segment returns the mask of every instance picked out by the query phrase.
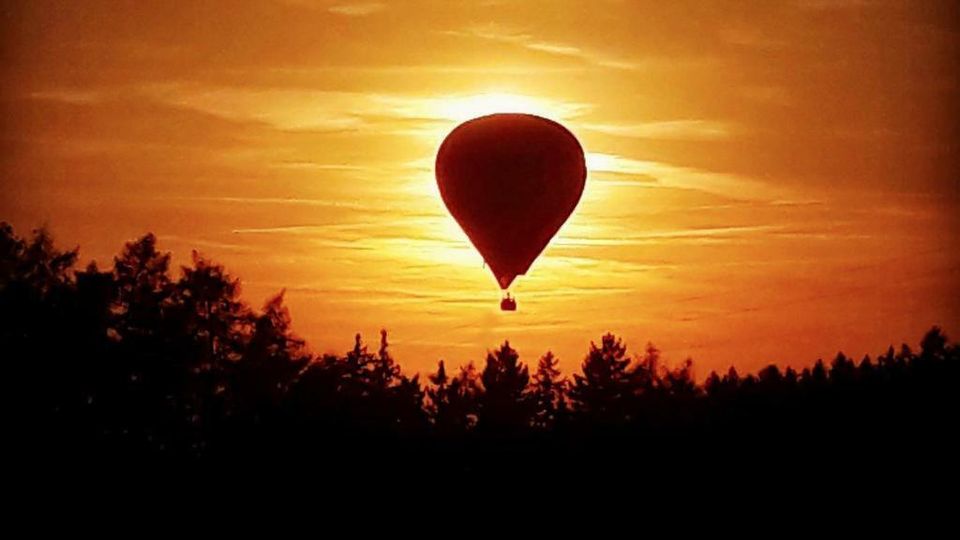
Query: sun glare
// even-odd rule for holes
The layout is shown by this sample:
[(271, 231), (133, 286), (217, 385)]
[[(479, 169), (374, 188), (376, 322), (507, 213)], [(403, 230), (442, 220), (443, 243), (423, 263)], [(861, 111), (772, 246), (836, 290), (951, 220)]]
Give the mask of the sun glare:
[(496, 92), (492, 92), (468, 96), (460, 96), (443, 98), (438, 105), (437, 114), (444, 118), (460, 122), (486, 115), (497, 113), (524, 113), (533, 114), (556, 120), (564, 119), (576, 114), (579, 108), (575, 105), (555, 103), (547, 100), (519, 94)]
[(416, 118), (430, 118), (438, 121), (416, 132), (416, 136), (436, 142), (436, 148), (455, 126), (468, 120), (496, 113), (523, 113), (536, 115), (559, 122), (569, 127), (573, 121), (588, 110), (589, 106), (583, 103), (559, 101), (543, 97), (534, 97), (529, 95), (496, 91), (474, 94), (459, 94), (436, 97), (424, 100), (413, 107), (404, 109), (405, 113)]

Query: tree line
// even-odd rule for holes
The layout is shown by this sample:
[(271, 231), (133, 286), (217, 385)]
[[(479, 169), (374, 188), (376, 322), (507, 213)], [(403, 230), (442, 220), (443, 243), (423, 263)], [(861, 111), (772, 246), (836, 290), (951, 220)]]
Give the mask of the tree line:
[(755, 374), (710, 373), (701, 384), (693, 377), (693, 361), (667, 367), (653, 344), (632, 355), (621, 338), (609, 333), (589, 345), (578, 372), (565, 376), (551, 351), (527, 365), (507, 341), (487, 353), (482, 363), (455, 367), (442, 362), (424, 378), (405, 375), (392, 355), (386, 330), (372, 347), (356, 336), (353, 348), (342, 355), (312, 355), (292, 330), (282, 291), (254, 310), (240, 298), (240, 282), (221, 266), (197, 254), (174, 275), (170, 254), (159, 250), (153, 233), (126, 244), (108, 268), (76, 268), (78, 250), (60, 250), (43, 228), (20, 238), (8, 224), (0, 224), (0, 351), (7, 369), (6, 386), (15, 403), (16, 447), (36, 459), (217, 462), (321, 455), (347, 466), (361, 456), (367, 473), (390, 470), (396, 458), (424, 466), (438, 462), (464, 470), (489, 470), (538, 464), (554, 467), (575, 463), (605, 470), (623, 466), (624, 455), (640, 460), (635, 471), (650, 470), (657, 457), (711, 447), (713, 455), (798, 455), (800, 451), (870, 451), (878, 447), (952, 448), (957, 406), (956, 385), (960, 348), (934, 326), (914, 350), (906, 345), (855, 361), (842, 354), (799, 371), (771, 364)]

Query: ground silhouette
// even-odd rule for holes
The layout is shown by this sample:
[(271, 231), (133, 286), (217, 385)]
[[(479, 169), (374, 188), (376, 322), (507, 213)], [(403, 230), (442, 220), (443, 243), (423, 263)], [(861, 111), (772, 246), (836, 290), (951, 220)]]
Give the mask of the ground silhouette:
[(939, 474), (955, 468), (960, 348), (934, 326), (914, 349), (906, 345), (856, 361), (840, 353), (828, 363), (821, 360), (801, 371), (771, 365), (754, 374), (710, 373), (701, 384), (694, 381), (692, 361), (667, 368), (653, 344), (635, 355), (612, 333), (590, 344), (579, 371), (565, 377), (550, 351), (528, 366), (507, 341), (488, 352), (481, 366), (451, 367), (440, 360), (434, 373), (405, 376), (391, 354), (386, 330), (373, 350), (357, 334), (354, 347), (342, 355), (313, 356), (292, 330), (282, 291), (256, 310), (240, 299), (240, 283), (219, 265), (197, 255), (175, 275), (152, 233), (126, 244), (109, 267), (77, 269), (78, 250), (61, 251), (43, 229), (21, 239), (6, 223), (0, 227), (0, 346), (12, 421), (7, 442), (28, 468), (177, 464), (255, 467), (284, 471), (308, 466), (332, 475), (389, 481), (403, 474), (457, 471), (518, 480), (530, 475), (557, 476), (562, 471), (602, 478), (667, 478), (705, 462), (734, 476), (748, 470), (777, 476), (812, 471), (843, 475)]

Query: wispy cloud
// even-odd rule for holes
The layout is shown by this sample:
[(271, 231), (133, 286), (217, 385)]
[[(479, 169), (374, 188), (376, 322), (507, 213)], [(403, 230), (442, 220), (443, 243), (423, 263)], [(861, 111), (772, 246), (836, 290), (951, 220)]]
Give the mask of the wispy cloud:
[(228, 251), (248, 253), (265, 251), (261, 246), (208, 240), (202, 238), (190, 237), (175, 235), (166, 235), (162, 234), (157, 237), (161, 242), (184, 245), (190, 248), (205, 248)]
[(342, 200), (326, 199), (288, 198), (256, 197), (171, 197), (164, 196), (155, 198), (158, 200), (183, 200), (200, 202), (221, 203), (232, 203), (248, 205), (250, 204), (312, 206), (341, 208), (370, 211), (371, 209), (369, 205)]
[(386, 4), (381, 2), (356, 2), (354, 3), (340, 3), (329, 7), (327, 11), (334, 14), (348, 16), (367, 16), (382, 11), (386, 9)]
[(777, 199), (789, 194), (785, 189), (766, 182), (734, 174), (707, 171), (694, 168), (677, 166), (655, 161), (640, 160), (613, 154), (591, 152), (587, 156), (588, 170), (594, 174), (611, 174), (623, 178), (603, 179), (605, 183), (620, 185), (636, 185), (649, 187), (653, 183), (658, 186), (674, 188), (698, 190), (737, 199)]
[(728, 139), (737, 131), (731, 124), (706, 120), (671, 120), (665, 121), (621, 124), (607, 123), (589, 123), (582, 126), (587, 129), (609, 135), (645, 139), (704, 141)]
[(514, 44), (529, 50), (578, 59), (599, 67), (627, 70), (635, 70), (641, 68), (641, 63), (619, 58), (591, 49), (584, 48), (571, 44), (538, 39), (530, 34), (512, 30), (497, 24), (489, 24), (469, 28), (462, 30), (451, 30), (444, 32), (449, 35), (475, 38), (502, 43)]
[[(567, 121), (579, 116), (592, 107), (587, 103), (557, 101), (546, 98), (498, 92), (476, 94), (426, 95), (395, 93), (326, 91), (314, 91), (294, 89), (255, 89), (239, 87), (175, 83), (146, 85), (136, 90), (141, 95), (171, 105), (188, 108), (230, 119), (262, 122), (283, 130), (300, 131), (352, 131), (375, 128), (378, 134), (436, 134), (437, 123), (457, 122), (492, 112), (522, 111)], [(83, 94), (70, 99), (94, 99), (93, 95)]]
[(283, 161), (270, 165), (276, 169), (299, 170), (333, 171), (352, 172), (369, 171), (372, 167), (368, 166), (339, 163), (320, 163), (308, 161)]
[(32, 92), (28, 96), (29, 98), (43, 100), (57, 101), (74, 104), (90, 104), (100, 102), (103, 98), (103, 92), (93, 89), (77, 89), (56, 89)]
[(766, 50), (774, 50), (781, 49), (788, 46), (788, 41), (773, 37), (769, 33), (765, 33), (754, 27), (748, 26), (730, 26), (718, 30), (719, 37), (727, 43), (738, 46)]
[(696, 243), (722, 243), (750, 237), (759, 234), (773, 233), (781, 230), (781, 226), (769, 225), (751, 225), (749, 226), (726, 226), (654, 231), (630, 234), (625, 236), (596, 238), (580, 238), (562, 237), (557, 239), (553, 242), (559, 246), (598, 247), (617, 247), (656, 244), (669, 242), (675, 244), (677, 240)]
[(794, 0), (793, 4), (802, 9), (806, 9), (820, 11), (857, 8), (870, 5), (868, 0)]
[(329, 0), (277, 0), (282, 4), (315, 10), (324, 10), (332, 14), (340, 16), (360, 17), (370, 15), (387, 9), (387, 4), (383, 2), (365, 1), (356, 1), (352, 2), (348, 1), (331, 3)]
[(147, 97), (170, 104), (202, 111), (226, 118), (260, 121), (281, 129), (298, 130), (347, 130), (360, 128), (365, 123), (359, 114), (370, 107), (370, 95), (362, 93), (294, 90), (256, 90), (243, 88), (174, 83), (145, 85), (138, 90)]
[(569, 120), (578, 117), (593, 107), (586, 103), (566, 101), (561, 102), (539, 97), (500, 92), (488, 92), (479, 94), (461, 94), (434, 96), (379, 95), (376, 99), (391, 114), (402, 118), (461, 121), (493, 112), (523, 112), (542, 115), (552, 118)]

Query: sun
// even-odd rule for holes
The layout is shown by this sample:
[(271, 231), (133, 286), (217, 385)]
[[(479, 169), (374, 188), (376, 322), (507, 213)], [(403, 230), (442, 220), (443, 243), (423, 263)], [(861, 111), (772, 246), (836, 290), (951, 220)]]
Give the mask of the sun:
[(465, 96), (452, 96), (441, 99), (437, 104), (436, 114), (445, 119), (460, 122), (495, 113), (524, 113), (537, 115), (556, 120), (561, 120), (576, 114), (576, 108), (566, 104), (557, 103), (544, 99), (521, 94), (498, 92), (488, 92)]
[(436, 141), (436, 148), (450, 132), (457, 125), (469, 120), (497, 113), (521, 113), (534, 115), (558, 122), (570, 128), (590, 108), (587, 104), (553, 99), (546, 96), (535, 96), (527, 94), (491, 90), (473, 94), (458, 94), (434, 97), (422, 104), (422, 111), (418, 113), (419, 117), (433, 118), (439, 121), (421, 134)]

